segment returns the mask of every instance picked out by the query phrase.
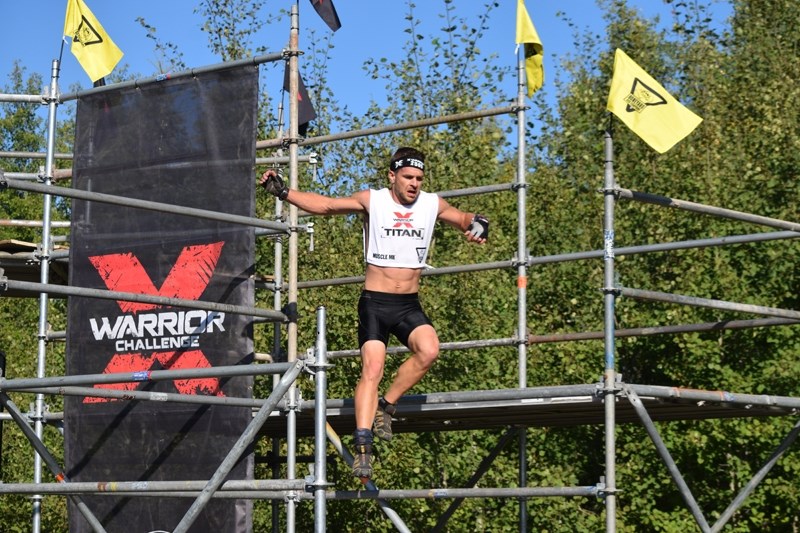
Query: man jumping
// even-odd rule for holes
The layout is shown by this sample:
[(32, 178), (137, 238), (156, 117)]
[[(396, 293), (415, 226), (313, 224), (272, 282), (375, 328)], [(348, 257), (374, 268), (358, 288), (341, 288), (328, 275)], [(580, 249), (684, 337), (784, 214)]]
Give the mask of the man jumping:
[[(392, 417), (395, 413), (395, 405), (402, 395), (420, 381), (437, 359), (439, 352), (439, 339), (431, 321), (423, 311), (418, 296), (421, 273), (426, 260), (436, 221), (440, 220), (462, 231), (469, 241), (484, 244), (488, 238), (489, 222), (483, 215), (463, 212), (435, 194), (422, 191), (425, 161), (425, 154), (413, 148), (401, 147), (391, 156), (388, 173), (389, 187), (378, 190), (362, 190), (348, 197), (338, 198), (289, 189), (274, 170), (265, 171), (259, 183), (270, 193), (312, 214), (325, 215), (360, 213), (364, 215), (364, 254), (366, 265), (365, 284), (358, 303), (358, 334), (362, 365), (361, 376), (354, 393), (356, 423), (353, 474), (364, 482), (372, 476), (372, 455), (373, 433), (386, 441), (392, 438)], [(390, 333), (412, 352), (399, 368), (393, 381), (382, 397), (378, 398), (378, 390), (384, 371), (386, 352)]]

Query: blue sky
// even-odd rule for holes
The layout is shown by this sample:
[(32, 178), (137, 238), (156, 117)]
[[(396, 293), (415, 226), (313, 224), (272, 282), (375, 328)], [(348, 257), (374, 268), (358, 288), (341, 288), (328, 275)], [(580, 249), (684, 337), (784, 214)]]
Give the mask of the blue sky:
[[(334, 47), (329, 61), (331, 89), (354, 113), (363, 113), (371, 98), (381, 100), (384, 84), (383, 80), (371, 80), (361, 68), (364, 61), (371, 57), (398, 58), (405, 40), (407, 5), (404, 0), (334, 0), (343, 27), (332, 36)], [(134, 1), (84, 0), (124, 54), (121, 64), (128, 63), (130, 72), (149, 77), (156, 73), (157, 58), (152, 41), (136, 20), (139, 16), (156, 29), (159, 39), (177, 44), (188, 67), (198, 67), (219, 62), (208, 48), (208, 38), (200, 29), (202, 18), (193, 13), (197, 0), (138, 0)], [(0, 84), (5, 85), (14, 60), (20, 60), (29, 73), (38, 72), (48, 81), (52, 60), (59, 56), (67, 0), (40, 0), (36, 3), (0, 0), (3, 10), (5, 44), (0, 50)], [(565, 15), (579, 28), (601, 33), (604, 27), (601, 11), (594, 0), (526, 0), (526, 6), (545, 48), (546, 89), (553, 80), (557, 63), (571, 52), (574, 30), (562, 19)], [(517, 0), (499, 0), (501, 5), (494, 10), (488, 35), (480, 45), (483, 54), (496, 53), (499, 61), (512, 66), (516, 63), (514, 34)], [(254, 41), (254, 45), (265, 45), (269, 52), (280, 51), (288, 41), (288, 18), (279, 19), (281, 9), (288, 11), (293, 0), (267, 0), (264, 16), (277, 18)], [(313, 10), (308, 0), (300, 0), (300, 48), (308, 47), (312, 29), (318, 39), (330, 35), (329, 29)], [(92, 84), (66, 45), (61, 64), (60, 90), (67, 93), (74, 82), (88, 89)], [(422, 21), (422, 34), (434, 34), (445, 23), (439, 16), (443, 9), (441, 0), (416, 0), (415, 16)], [(661, 15), (662, 25), (669, 25), (671, 20), (670, 7), (661, 0), (629, 0), (629, 4), (648, 17)], [(455, 3), (458, 15), (474, 20), (488, 0), (460, 0)], [(274, 75), (269, 90), (274, 93), (280, 89), (282, 78)], [(729, 12), (728, 2), (719, 2), (718, 16), (724, 18)], [(509, 96), (516, 94), (515, 79), (507, 78)]]

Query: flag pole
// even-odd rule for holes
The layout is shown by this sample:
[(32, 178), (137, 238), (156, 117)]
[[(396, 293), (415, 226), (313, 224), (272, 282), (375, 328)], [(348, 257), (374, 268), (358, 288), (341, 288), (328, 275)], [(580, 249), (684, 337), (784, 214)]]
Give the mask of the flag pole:
[(612, 117), (609, 112), (609, 123), (605, 132), (604, 153), (604, 281), (604, 337), (605, 365), (603, 383), (603, 391), (605, 414), (605, 475), (604, 488), (606, 516), (606, 533), (614, 533), (616, 529), (616, 479), (615, 462), (616, 458), (615, 429), (615, 412), (616, 396), (618, 392), (615, 365), (615, 303), (617, 292), (614, 286), (615, 273), (614, 268), (614, 211), (616, 195), (613, 161)]

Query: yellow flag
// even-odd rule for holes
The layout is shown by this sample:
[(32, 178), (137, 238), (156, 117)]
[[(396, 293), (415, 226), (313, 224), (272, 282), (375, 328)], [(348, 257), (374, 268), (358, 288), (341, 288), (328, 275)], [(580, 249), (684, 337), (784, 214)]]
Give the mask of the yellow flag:
[(529, 16), (523, 0), (518, 0), (516, 22), (516, 44), (524, 43), (526, 80), (528, 91), (529, 98), (544, 84), (543, 55), (543, 47), (537, 32)]
[(94, 82), (110, 73), (119, 61), (123, 54), (106, 33), (102, 26), (82, 0), (68, 0), (64, 28), (64, 35), (72, 38), (71, 50), (92, 81)]
[(695, 129), (700, 123), (702, 119), (673, 98), (665, 89), (628, 56), (622, 50), (616, 49), (612, 81), (606, 109), (613, 113), (635, 133), (660, 154), (666, 152)]

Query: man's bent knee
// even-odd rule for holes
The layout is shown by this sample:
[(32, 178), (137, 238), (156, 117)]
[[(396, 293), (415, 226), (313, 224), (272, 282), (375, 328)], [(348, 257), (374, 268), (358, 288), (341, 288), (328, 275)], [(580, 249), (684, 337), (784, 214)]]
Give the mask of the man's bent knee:
[(415, 356), (420, 366), (426, 370), (430, 369), (438, 358), (439, 354), (438, 345), (435, 349), (429, 349), (427, 350), (423, 349), (416, 352)]

